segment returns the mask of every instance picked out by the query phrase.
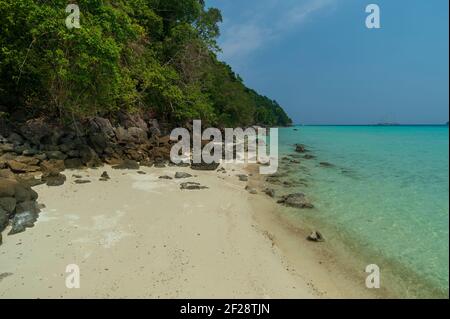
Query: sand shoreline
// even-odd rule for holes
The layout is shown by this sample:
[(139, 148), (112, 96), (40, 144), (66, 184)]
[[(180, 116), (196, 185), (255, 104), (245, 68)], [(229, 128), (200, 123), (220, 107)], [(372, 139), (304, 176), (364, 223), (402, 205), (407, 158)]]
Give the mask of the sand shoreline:
[[(170, 167), (162, 168), (141, 168), (145, 175), (133, 170), (114, 170), (107, 166), (99, 169), (64, 171), (68, 178), (64, 186), (53, 188), (43, 185), (36, 187), (40, 202), (46, 205), (35, 227), (17, 235), (5, 237), (0, 251), (0, 298), (372, 298), (378, 296), (365, 288), (362, 276), (347, 276), (321, 245), (306, 241), (306, 230), (294, 229), (283, 221), (276, 212), (278, 206), (271, 198), (259, 191), (255, 196), (244, 189), (248, 183), (239, 181), (236, 175), (249, 173), (246, 169), (225, 165), (226, 172), (194, 171), (189, 168)], [(68, 289), (65, 284), (66, 268), (70, 263), (80, 266), (81, 289)], [(180, 182), (197, 182), (209, 188), (201, 190), (180, 190)], [(163, 175), (173, 176), (179, 170), (196, 176), (191, 178), (167, 180), (159, 179)], [(260, 177), (252, 170), (249, 185), (257, 189), (262, 187)], [(87, 184), (74, 184), (74, 173), (92, 182)], [(103, 171), (107, 171), (112, 179), (106, 182), (98, 180)]]

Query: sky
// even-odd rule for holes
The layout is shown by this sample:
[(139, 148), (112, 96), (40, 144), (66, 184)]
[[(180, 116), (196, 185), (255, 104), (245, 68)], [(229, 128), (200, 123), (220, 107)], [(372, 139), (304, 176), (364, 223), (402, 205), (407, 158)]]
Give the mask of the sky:
[[(246, 85), (279, 102), (296, 124), (373, 124), (381, 122), (394, 122), (404, 124), (442, 124), (449, 120), (449, 47), (448, 38), (449, 0), (254, 0), (207, 0), (207, 5), (221, 9), (223, 18), (219, 43), (222, 48), (219, 58), (229, 64), (244, 80)], [(367, 29), (366, 24), (366, 6), (373, 3), (380, 7), (381, 29)]]

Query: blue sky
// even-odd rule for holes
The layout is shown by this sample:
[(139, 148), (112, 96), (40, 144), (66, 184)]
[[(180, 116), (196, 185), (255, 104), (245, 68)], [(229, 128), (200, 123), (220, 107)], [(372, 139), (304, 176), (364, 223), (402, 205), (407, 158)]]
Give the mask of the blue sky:
[[(426, 124), (448, 122), (449, 86), (448, 0), (219, 0), (208, 0), (207, 4), (222, 10), (224, 21), (221, 26), (222, 33), (219, 42), (223, 50), (219, 58), (230, 64), (249, 86), (279, 102), (293, 119), (295, 123), (316, 124), (364, 124), (388, 121), (409, 124), (419, 123)], [(364, 8), (371, 3), (377, 3), (381, 10), (381, 29), (366, 29), (365, 22), (367, 15)]]

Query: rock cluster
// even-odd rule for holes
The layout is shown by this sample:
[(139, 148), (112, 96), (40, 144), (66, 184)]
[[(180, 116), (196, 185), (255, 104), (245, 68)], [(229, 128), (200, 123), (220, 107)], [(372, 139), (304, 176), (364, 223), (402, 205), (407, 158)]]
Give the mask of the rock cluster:
[(14, 127), (8, 127), (0, 137), (0, 169), (9, 168), (14, 174), (28, 174), (36, 172), (47, 173), (44, 181), (52, 185), (61, 183), (64, 178), (57, 174), (66, 169), (73, 169), (85, 167), (97, 167), (105, 163), (119, 166), (116, 168), (139, 169), (138, 162), (145, 166), (151, 166), (157, 162), (162, 162), (169, 159), (171, 146), (169, 136), (163, 136), (156, 120), (137, 115), (131, 115), (123, 113), (112, 123), (109, 119), (98, 117), (88, 118), (85, 122), (62, 127), (43, 118), (29, 120)]
[(0, 170), (0, 245), (2, 241), (2, 237), (1, 232), (9, 225), (13, 226), (8, 234), (15, 234), (23, 231), (28, 227), (33, 227), (40, 211), (39, 205), (37, 203), (38, 194), (27, 185), (17, 180), (13, 174), (8, 170), (2, 169), (4, 170)]

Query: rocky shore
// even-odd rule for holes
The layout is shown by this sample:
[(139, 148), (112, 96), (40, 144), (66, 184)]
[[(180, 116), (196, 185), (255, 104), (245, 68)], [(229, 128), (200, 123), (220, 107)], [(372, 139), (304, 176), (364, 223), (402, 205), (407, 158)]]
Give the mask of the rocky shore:
[[(123, 113), (113, 122), (106, 118), (96, 117), (87, 119), (83, 122), (64, 126), (52, 123), (46, 118), (31, 119), (15, 125), (1, 126), (0, 134), (0, 234), (8, 225), (12, 226), (9, 235), (15, 234), (33, 226), (38, 217), (41, 207), (38, 203), (38, 194), (31, 188), (45, 183), (49, 188), (63, 185), (67, 181), (66, 170), (97, 168), (107, 163), (116, 169), (128, 169), (139, 170), (141, 166), (164, 168), (169, 162), (171, 144), (166, 125), (161, 127), (156, 119), (149, 116), (133, 115)], [(259, 190), (277, 200), (279, 204), (299, 209), (311, 209), (315, 207), (303, 193), (291, 193), (276, 198), (276, 191), (270, 187), (258, 190), (248, 184), (245, 189), (254, 196)], [(300, 159), (309, 159), (314, 158), (304, 145), (299, 144), (294, 146), (296, 153), (282, 159), (282, 162), (300, 163)], [(304, 182), (282, 180), (286, 173), (280, 172), (265, 179), (269, 184), (282, 186), (284, 190)], [(207, 187), (194, 182), (181, 183), (181, 190), (196, 190), (207, 189)], [(216, 170), (219, 165), (191, 164), (192, 170)], [(248, 182), (249, 178), (246, 174), (237, 174), (238, 179), (242, 182)], [(176, 179), (190, 177), (185, 173), (177, 173)], [(109, 177), (105, 171), (99, 181), (108, 181)], [(89, 180), (77, 179), (74, 183), (81, 184), (89, 183)], [(173, 179), (169, 176), (160, 176), (160, 179)], [(324, 162), (321, 166), (328, 167), (332, 165)]]
[(107, 164), (113, 165), (117, 168), (130, 168), (137, 169), (141, 166), (165, 166), (170, 155), (170, 139), (165, 128), (160, 126), (157, 120), (148, 116), (132, 115), (123, 113), (113, 122), (106, 118), (96, 117), (87, 119), (83, 122), (64, 125), (54, 123), (45, 118), (32, 119), (22, 122), (17, 122), (13, 125), (1, 123), (0, 130), (0, 240), (2, 232), (9, 224), (13, 227), (9, 234), (13, 234), (24, 231), (28, 227), (32, 227), (37, 218), (40, 208), (37, 202), (38, 194), (31, 188), (44, 183), (50, 187), (63, 185), (68, 177), (63, 172), (67, 169), (95, 168)]

